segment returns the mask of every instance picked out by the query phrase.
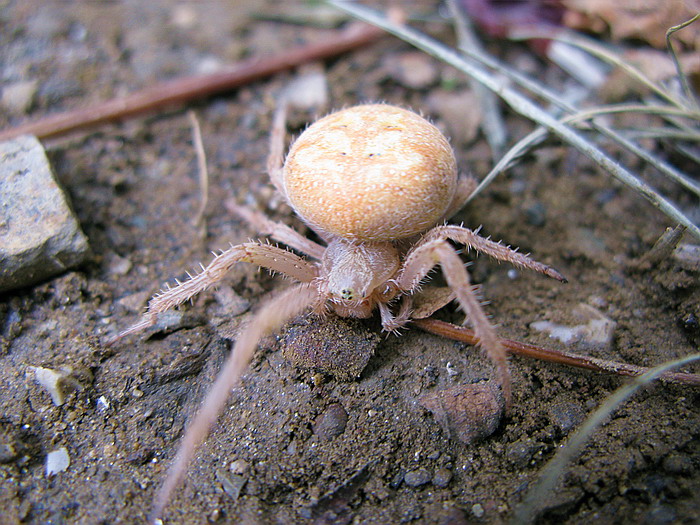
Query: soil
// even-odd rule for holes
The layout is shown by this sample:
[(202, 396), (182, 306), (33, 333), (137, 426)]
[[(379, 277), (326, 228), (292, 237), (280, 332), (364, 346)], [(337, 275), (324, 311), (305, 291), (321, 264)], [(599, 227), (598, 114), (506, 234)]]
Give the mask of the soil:
[[(210, 190), (206, 229), (192, 225), (201, 199), (190, 121), (184, 111), (165, 112), (48, 143), (50, 159), (94, 251), (88, 264), (36, 286), (0, 297), (0, 446), (0, 523), (144, 523), (186, 425), (230, 349), (239, 327), (266, 297), (289, 284), (285, 280), (241, 263), (216, 291), (204, 293), (174, 317), (173, 325), (105, 347), (106, 339), (136, 320), (149, 296), (169, 280), (210, 259), (209, 253), (255, 237), (257, 233), (225, 211), (224, 200), (234, 198), (308, 234), (306, 228), (273, 193), (264, 171), (270, 119), (276, 96), (292, 76), (283, 74), (194, 105), (208, 157)], [(358, 379), (344, 380), (295, 367), (282, 355), (280, 335), (263, 340), (255, 359), (163, 517), (165, 523), (490, 523), (508, 520), (547, 462), (588, 415), (626, 380), (513, 357), (513, 410), (489, 437), (467, 444), (451, 438), (419, 400), (423, 395), (489, 378), (490, 362), (471, 347), (412, 329), (380, 338), (377, 319), (339, 325), (344, 339), (376, 347)], [(552, 141), (511, 169), (455, 218), (558, 268), (570, 281), (563, 284), (478, 257), (469, 269), (488, 303), (484, 306), (504, 337), (650, 367), (696, 351), (700, 340), (698, 276), (667, 260), (643, 272), (634, 265), (671, 223), (648, 203), (571, 150)], [(0, 51), (4, 81), (37, 80), (33, 103), (27, 114), (0, 113), (0, 127), (118, 96), (158, 82), (330, 36), (334, 30), (270, 19), (277, 2), (76, 2), (0, 1)], [(697, 391), (688, 386), (656, 385), (634, 396), (593, 436), (541, 508), (542, 523), (692, 523), (700, 516), (700, 405)], [(393, 66), (412, 49), (389, 37), (377, 44), (325, 63), (332, 107), (380, 100), (424, 111), (443, 127), (448, 117), (425, 107), (429, 97), (468, 89), (465, 80), (452, 69), (424, 58), (438, 76), (409, 88)], [(579, 303), (591, 304), (616, 324), (612, 345), (567, 347), (528, 326), (537, 320), (576, 325), (572, 312)], [(551, 86), (566, 89), (566, 75), (533, 57), (531, 49), (507, 42), (489, 42), (491, 52), (530, 67)], [(30, 366), (72, 370), (68, 376), (81, 387), (69, 391), (62, 406), (54, 405), (47, 391), (35, 382)], [(453, 141), (460, 166), (482, 177), (493, 163), (483, 137)], [(71, 461), (66, 471), (46, 476), (46, 454), (65, 446)], [(683, 207), (697, 209), (699, 203), (662, 181), (654, 182)], [(530, 130), (530, 123), (508, 113), (509, 132), (515, 140)], [(448, 25), (438, 22), (420, 26), (446, 40), (453, 38)], [(647, 168), (633, 158), (616, 151), (616, 158), (644, 174)], [(460, 313), (451, 305), (437, 315), (459, 324)], [(412, 3), (412, 9), (434, 14), (438, 8), (430, 2)], [(333, 337), (325, 323), (318, 338)]]

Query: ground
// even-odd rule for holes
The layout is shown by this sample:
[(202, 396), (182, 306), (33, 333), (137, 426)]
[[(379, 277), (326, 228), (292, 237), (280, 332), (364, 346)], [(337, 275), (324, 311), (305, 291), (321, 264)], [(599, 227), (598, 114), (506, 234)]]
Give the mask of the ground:
[[(147, 298), (167, 281), (210, 259), (209, 253), (255, 237), (257, 233), (225, 212), (224, 201), (233, 197), (305, 232), (304, 226), (273, 193), (264, 172), (268, 131), (275, 98), (291, 75), (281, 74), (195, 105), (207, 152), (211, 187), (206, 231), (192, 224), (200, 199), (190, 121), (184, 111), (164, 112), (46, 143), (55, 170), (90, 241), (93, 254), (86, 264), (46, 282), (0, 296), (0, 390), (2, 453), (0, 496), (3, 523), (143, 523), (187, 422), (213, 380), (240, 327), (263, 300), (289, 283), (241, 263), (217, 291), (203, 294), (174, 321), (175, 328), (105, 346), (107, 338), (135, 321)], [(490, 363), (471, 347), (414, 330), (375, 339), (377, 319), (346, 325), (332, 319), (310, 340), (327, 341), (336, 326), (350, 341), (378, 343), (359, 379), (344, 381), (292, 367), (281, 350), (304, 319), (281, 336), (264, 339), (251, 368), (189, 470), (185, 483), (166, 511), (165, 523), (241, 522), (246, 523), (492, 523), (509, 519), (545, 464), (591, 412), (625, 380), (541, 362), (512, 358), (514, 409), (491, 436), (469, 445), (450, 438), (418, 400), (424, 394), (489, 378)], [(573, 324), (571, 313), (580, 302), (592, 305), (617, 324), (611, 346), (570, 350), (648, 367), (698, 350), (698, 277), (669, 260), (643, 272), (634, 265), (671, 223), (647, 203), (568, 148), (552, 141), (501, 178), (456, 218), (559, 269), (570, 281), (563, 284), (479, 257), (470, 268), (501, 336), (558, 348), (562, 344), (529, 327), (536, 320)], [(329, 36), (333, 30), (269, 19), (274, 3), (236, 2), (61, 3), (0, 1), (0, 50), (3, 81), (36, 80), (36, 93), (26, 115), (0, 114), (0, 127), (122, 95), (164, 80)], [(656, 385), (632, 398), (592, 438), (543, 507), (542, 523), (692, 523), (700, 513), (700, 408), (697, 391), (686, 386)], [(442, 127), (450, 115), (430, 111), (425, 100), (466, 90), (466, 80), (447, 67), (431, 62), (442, 80), (407, 88), (392, 68), (411, 48), (389, 37), (375, 45), (325, 63), (332, 107), (381, 100), (421, 110)], [(58, 407), (34, 380), (30, 367), (69, 368), (80, 387)], [(482, 138), (464, 144), (452, 138), (460, 166), (480, 177), (493, 165)], [(563, 85), (565, 75), (530, 57), (531, 50), (514, 44), (491, 42), (493, 52), (531, 64), (553, 85)], [(46, 477), (46, 454), (63, 446), (71, 457), (68, 470)], [(523, 137), (531, 124), (509, 115), (511, 137)], [(672, 196), (688, 209), (699, 203), (669, 187)], [(449, 26), (436, 22), (427, 29), (450, 40)], [(459, 323), (460, 315), (451, 305), (438, 316)], [(645, 166), (626, 155), (615, 154), (637, 171)]]

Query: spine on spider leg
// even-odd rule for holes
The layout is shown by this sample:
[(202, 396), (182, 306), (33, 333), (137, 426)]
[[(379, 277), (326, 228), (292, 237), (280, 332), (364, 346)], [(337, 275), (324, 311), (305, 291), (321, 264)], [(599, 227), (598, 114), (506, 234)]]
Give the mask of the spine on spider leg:
[(437, 238), (447, 238), (451, 240), (465, 245), (470, 248), (495, 258), (512, 264), (517, 267), (532, 270), (563, 282), (567, 282), (567, 279), (558, 271), (552, 267), (534, 260), (528, 255), (520, 253), (515, 249), (499, 241), (494, 241), (489, 238), (485, 238), (478, 235), (480, 228), (475, 231), (470, 230), (467, 228), (450, 225), (436, 228), (430, 232), (430, 240)]
[(157, 314), (175, 307), (187, 301), (221, 279), (239, 259), (246, 253), (239, 245), (220, 254), (216, 254), (214, 259), (206, 268), (202, 267), (201, 273), (193, 275), (188, 274), (189, 278), (185, 282), (176, 281), (178, 286), (170, 287), (153, 296), (149, 301), (147, 308), (140, 321), (123, 331), (107, 342), (108, 347), (128, 335), (139, 332), (154, 325), (157, 319)]
[(152, 315), (166, 311), (189, 300), (222, 278), (236, 262), (240, 261), (245, 252), (240, 246), (236, 246), (218, 255), (214, 254), (216, 258), (198, 274), (192, 275), (188, 273), (189, 279), (183, 282), (176, 281), (178, 285), (163, 291), (157, 294), (149, 301), (147, 314)]

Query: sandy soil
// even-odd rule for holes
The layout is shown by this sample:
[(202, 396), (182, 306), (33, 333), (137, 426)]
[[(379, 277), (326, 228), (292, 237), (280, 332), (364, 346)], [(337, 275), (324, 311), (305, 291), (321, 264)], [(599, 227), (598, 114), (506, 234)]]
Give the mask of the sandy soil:
[[(112, 126), (49, 144), (50, 157), (95, 253), (85, 266), (44, 283), (0, 297), (1, 523), (143, 523), (186, 423), (214, 378), (240, 326), (265, 297), (289, 284), (243, 264), (235, 268), (223, 286), (196, 299), (172, 328), (105, 348), (104, 340), (136, 319), (148, 297), (170, 278), (179, 277), (215, 251), (257, 236), (248, 226), (229, 216), (222, 203), (231, 197), (304, 231), (304, 227), (273, 194), (264, 172), (270, 117), (275, 97), (290, 75), (280, 75), (196, 106), (209, 161), (211, 190), (206, 233), (191, 224), (199, 203), (196, 160), (187, 115), (178, 111)], [(166, 514), (166, 523), (244, 522), (249, 523), (489, 523), (507, 520), (546, 463), (581, 423), (623, 380), (541, 362), (513, 358), (514, 409), (493, 435), (472, 445), (450, 439), (418, 400), (424, 394), (490, 377), (490, 363), (468, 346), (408, 329), (403, 335), (377, 338), (378, 321), (336, 325), (349, 341), (377, 345), (359, 380), (343, 381), (294, 368), (279, 349), (291, 339), (268, 338), (193, 465)], [(669, 260), (648, 271), (635, 271), (634, 263), (670, 225), (655, 209), (575, 153), (552, 142), (505, 175), (456, 218), (559, 268), (571, 281), (565, 285), (480, 258), (469, 268), (489, 302), (486, 307), (503, 336), (553, 347), (561, 344), (528, 327), (538, 319), (573, 325), (572, 311), (580, 303), (591, 304), (616, 323), (613, 343), (608, 347), (568, 349), (648, 367), (696, 351), (700, 337), (698, 278)], [(0, 113), (0, 126), (118, 96), (162, 80), (328, 36), (329, 29), (303, 27), (253, 16), (275, 11), (257, 2), (150, 3), (59, 3), (11, 0), (0, 3), (0, 51), (3, 80), (32, 79), (38, 82), (34, 105), (26, 117)], [(700, 512), (700, 408), (697, 391), (682, 386), (655, 386), (628, 401), (593, 437), (543, 507), (542, 523), (696, 523)], [(325, 64), (334, 108), (377, 99), (429, 112), (425, 101), (438, 92), (459, 93), (467, 84), (454, 70), (431, 63), (441, 77), (416, 90), (403, 86), (391, 68), (410, 48), (395, 40), (390, 39)], [(29, 366), (71, 367), (80, 386), (59, 408), (33, 379)], [(454, 144), (460, 165), (482, 177), (491, 164), (487, 146), (482, 139)], [(564, 74), (533, 61), (527, 48), (493, 43), (493, 52), (534, 65), (550, 85), (564, 85)], [(70, 468), (50, 478), (45, 475), (45, 454), (62, 446), (69, 452)], [(516, 139), (529, 130), (529, 123), (509, 116), (509, 128)], [(439, 316), (460, 323), (459, 314), (449, 306)], [(682, 206), (698, 208), (688, 197), (670, 193)], [(429, 28), (449, 38), (449, 28), (437, 23)], [(643, 172), (639, 162), (619, 154), (620, 160)], [(334, 321), (315, 337), (328, 340)], [(430, 115), (443, 127), (446, 115)]]

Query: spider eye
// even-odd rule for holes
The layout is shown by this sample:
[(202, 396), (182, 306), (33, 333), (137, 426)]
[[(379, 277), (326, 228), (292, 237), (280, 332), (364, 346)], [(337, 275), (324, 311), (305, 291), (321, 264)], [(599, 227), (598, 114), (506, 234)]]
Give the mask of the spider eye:
[(346, 288), (341, 290), (341, 295), (342, 299), (347, 300), (353, 300), (354, 296), (354, 293), (352, 289)]

